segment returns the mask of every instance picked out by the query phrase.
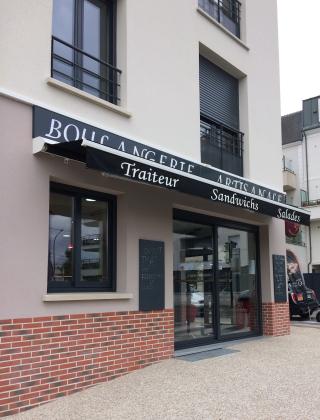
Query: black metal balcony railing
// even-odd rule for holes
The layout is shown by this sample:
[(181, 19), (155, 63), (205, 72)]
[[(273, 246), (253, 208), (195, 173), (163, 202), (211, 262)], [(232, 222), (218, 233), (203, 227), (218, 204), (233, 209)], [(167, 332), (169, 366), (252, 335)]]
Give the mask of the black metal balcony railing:
[(241, 3), (236, 0), (198, 0), (199, 7), (209, 15), (220, 23), (227, 29), (240, 39), (240, 15)]
[(311, 206), (316, 206), (320, 205), (320, 199), (315, 199), (317, 200), (310, 200), (302, 201), (302, 206), (304, 207), (308, 206), (313, 207)]
[(201, 160), (202, 162), (229, 172), (242, 176), (243, 174), (243, 133), (228, 127), (220, 123), (211, 121), (201, 117), (200, 128), (201, 150)]
[(120, 99), (119, 97), (120, 79), (121, 71), (113, 66), (56, 37), (53, 36), (51, 46), (51, 77), (59, 80), (84, 91), (114, 104), (119, 104)]

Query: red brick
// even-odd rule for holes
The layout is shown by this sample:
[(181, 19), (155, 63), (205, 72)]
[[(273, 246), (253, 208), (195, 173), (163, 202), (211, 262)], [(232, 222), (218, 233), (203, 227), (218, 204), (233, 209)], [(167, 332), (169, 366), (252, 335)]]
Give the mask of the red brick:
[(288, 303), (263, 303), (262, 311), (263, 319), (263, 330), (265, 335), (271, 335), (275, 336), (284, 335), (290, 334), (290, 323)]
[[(117, 313), (113, 312), (108, 313), (78, 314), (17, 319), (15, 325), (9, 320), (0, 321), (5, 326), (12, 326), (2, 332), (2, 337), (7, 340), (1, 350), (11, 349), (14, 344), (13, 352), (2, 356), (2, 375), (10, 375), (1, 379), (19, 382), (5, 386), (12, 386), (1, 394), (3, 400), (8, 400), (9, 409), (22, 411), (31, 407), (66, 394), (70, 394), (99, 382), (115, 378), (119, 376), (172, 356), (173, 352), (173, 310), (139, 313), (138, 311)], [(139, 341), (141, 335), (144, 341)]]
[(17, 389), (17, 385), (13, 385), (11, 384), (9, 385), (5, 385), (0, 387), (0, 396), (3, 393), (5, 393), (9, 391), (11, 392)]

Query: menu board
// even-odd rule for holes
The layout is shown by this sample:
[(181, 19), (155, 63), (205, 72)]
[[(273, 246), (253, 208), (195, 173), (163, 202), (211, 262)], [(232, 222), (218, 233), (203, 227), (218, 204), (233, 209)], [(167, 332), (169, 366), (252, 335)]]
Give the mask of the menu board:
[(165, 287), (164, 264), (164, 242), (158, 241), (144, 240), (140, 239), (139, 242), (139, 310), (143, 311), (160, 310), (164, 309), (165, 305)]
[(283, 302), (287, 302), (287, 295), (286, 272), (286, 265), (285, 256), (281, 255), (273, 255), (273, 267), (274, 289), (274, 294), (275, 302), (278, 303)]

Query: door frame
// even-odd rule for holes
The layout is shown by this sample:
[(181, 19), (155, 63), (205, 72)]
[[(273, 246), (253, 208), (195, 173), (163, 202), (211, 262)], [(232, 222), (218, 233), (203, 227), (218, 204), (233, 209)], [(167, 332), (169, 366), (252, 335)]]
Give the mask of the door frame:
[[(212, 230), (213, 252), (213, 260), (214, 264), (213, 275), (213, 289), (214, 293), (213, 300), (214, 307), (213, 322), (213, 336), (183, 341), (179, 341), (174, 344), (176, 350), (181, 349), (212, 344), (220, 342), (252, 337), (262, 335), (262, 310), (261, 287), (260, 258), (260, 245), (259, 226), (229, 220), (198, 213), (191, 212), (179, 209), (173, 209), (173, 221), (177, 220), (196, 223), (211, 226)], [(221, 334), (219, 318), (220, 318), (220, 311), (218, 295), (218, 287), (217, 276), (219, 267), (218, 262), (218, 227), (232, 228), (253, 233), (256, 240), (256, 277), (257, 297), (258, 307), (257, 314), (258, 332), (234, 333), (222, 337)]]

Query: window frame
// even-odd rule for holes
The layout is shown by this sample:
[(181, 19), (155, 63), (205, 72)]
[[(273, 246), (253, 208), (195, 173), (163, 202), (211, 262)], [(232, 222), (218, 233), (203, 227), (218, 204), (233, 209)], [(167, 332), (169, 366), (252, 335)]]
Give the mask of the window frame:
[[(227, 31), (233, 36), (241, 41), (241, 21), (242, 5), (239, 0), (198, 0), (198, 8), (202, 10), (212, 19), (221, 25)], [(229, 28), (224, 19), (225, 17), (234, 24), (234, 28)]]
[[(96, 57), (100, 65), (100, 69), (96, 76), (99, 80), (99, 88), (91, 87), (99, 94), (89, 93), (96, 97), (117, 105), (119, 100), (118, 95), (119, 86), (117, 86), (117, 75), (110, 69), (112, 68), (117, 72), (121, 72), (116, 68), (117, 58), (116, 52), (117, 38), (117, 0), (88, 0), (92, 3), (98, 5), (99, 3), (105, 5), (105, 11), (106, 27), (104, 31), (100, 28), (101, 41), (100, 50), (100, 57)], [(55, 54), (54, 41), (65, 43), (68, 49), (72, 47), (72, 58), (71, 63), (73, 63), (72, 76), (65, 75), (66, 78), (70, 79), (70, 83), (65, 81), (61, 81), (82, 91), (87, 93), (86, 88), (87, 84), (84, 80), (84, 75), (88, 74), (86, 68), (83, 64), (84, 56), (91, 58), (96, 56), (89, 51), (84, 51), (83, 45), (84, 33), (84, 0), (74, 0), (72, 28), (73, 38), (72, 42), (67, 42), (63, 39), (58, 38), (54, 32), (55, 19), (54, 8), (52, 15), (52, 31), (51, 64), (51, 77), (60, 81), (62, 80), (54, 74), (61, 72), (54, 67)], [(103, 63), (107, 63), (108, 67), (102, 66)], [(101, 37), (104, 32), (105, 37)]]
[[(173, 220), (183, 221), (188, 222), (211, 226), (213, 233), (214, 265), (213, 275), (214, 281), (214, 292), (217, 296), (219, 292), (217, 283), (219, 266), (218, 259), (218, 228), (223, 228), (234, 229), (254, 234), (255, 238), (256, 274), (257, 307), (257, 328), (255, 332), (247, 332), (242, 334), (236, 333), (228, 335), (221, 335), (220, 325), (216, 324), (216, 338), (204, 338), (200, 340), (191, 342), (188, 340), (182, 341), (175, 341), (174, 346), (176, 351), (193, 346), (210, 345), (237, 339), (259, 336), (263, 334), (262, 303), (261, 267), (260, 248), (260, 230), (259, 226), (217, 217), (183, 210), (177, 208), (173, 208)], [(214, 309), (215, 313), (214, 321), (215, 323), (219, 318), (220, 303), (218, 298)]]
[[(105, 57), (101, 54), (99, 59), (104, 60), (116, 68), (116, 0), (88, 0), (94, 3), (104, 3), (106, 6), (106, 20), (108, 25), (105, 29), (105, 33), (107, 38), (102, 40), (103, 47), (105, 48)], [(84, 0), (75, 0), (74, 20), (73, 25), (74, 23), (73, 31), (74, 33), (73, 46), (81, 50), (84, 50), (83, 46), (84, 28)], [(82, 56), (80, 60), (80, 64), (82, 60)]]
[[(107, 292), (116, 292), (116, 272), (117, 242), (117, 200), (116, 196), (57, 183), (51, 181), (50, 186), (50, 194), (55, 193), (71, 197), (75, 200), (72, 212), (72, 216), (74, 232), (73, 248), (74, 252), (72, 263), (72, 286), (53, 281), (49, 281), (49, 265), (47, 268), (47, 293)], [(108, 206), (107, 219), (107, 245), (105, 250), (107, 259), (107, 267), (106, 272), (107, 278), (107, 282), (102, 285), (98, 283), (94, 284), (87, 282), (80, 281), (81, 269), (81, 200), (82, 198), (91, 198), (100, 201), (106, 202)], [(48, 265), (49, 263), (49, 245), (50, 243), (48, 235)], [(50, 214), (48, 227), (50, 228)]]
[(209, 59), (200, 52), (199, 57), (199, 81), (200, 115), (199, 121), (200, 131), (200, 150), (201, 162), (206, 164), (237, 175), (243, 176), (244, 166), (244, 133), (239, 130), (240, 124), (239, 81), (240, 80)]

